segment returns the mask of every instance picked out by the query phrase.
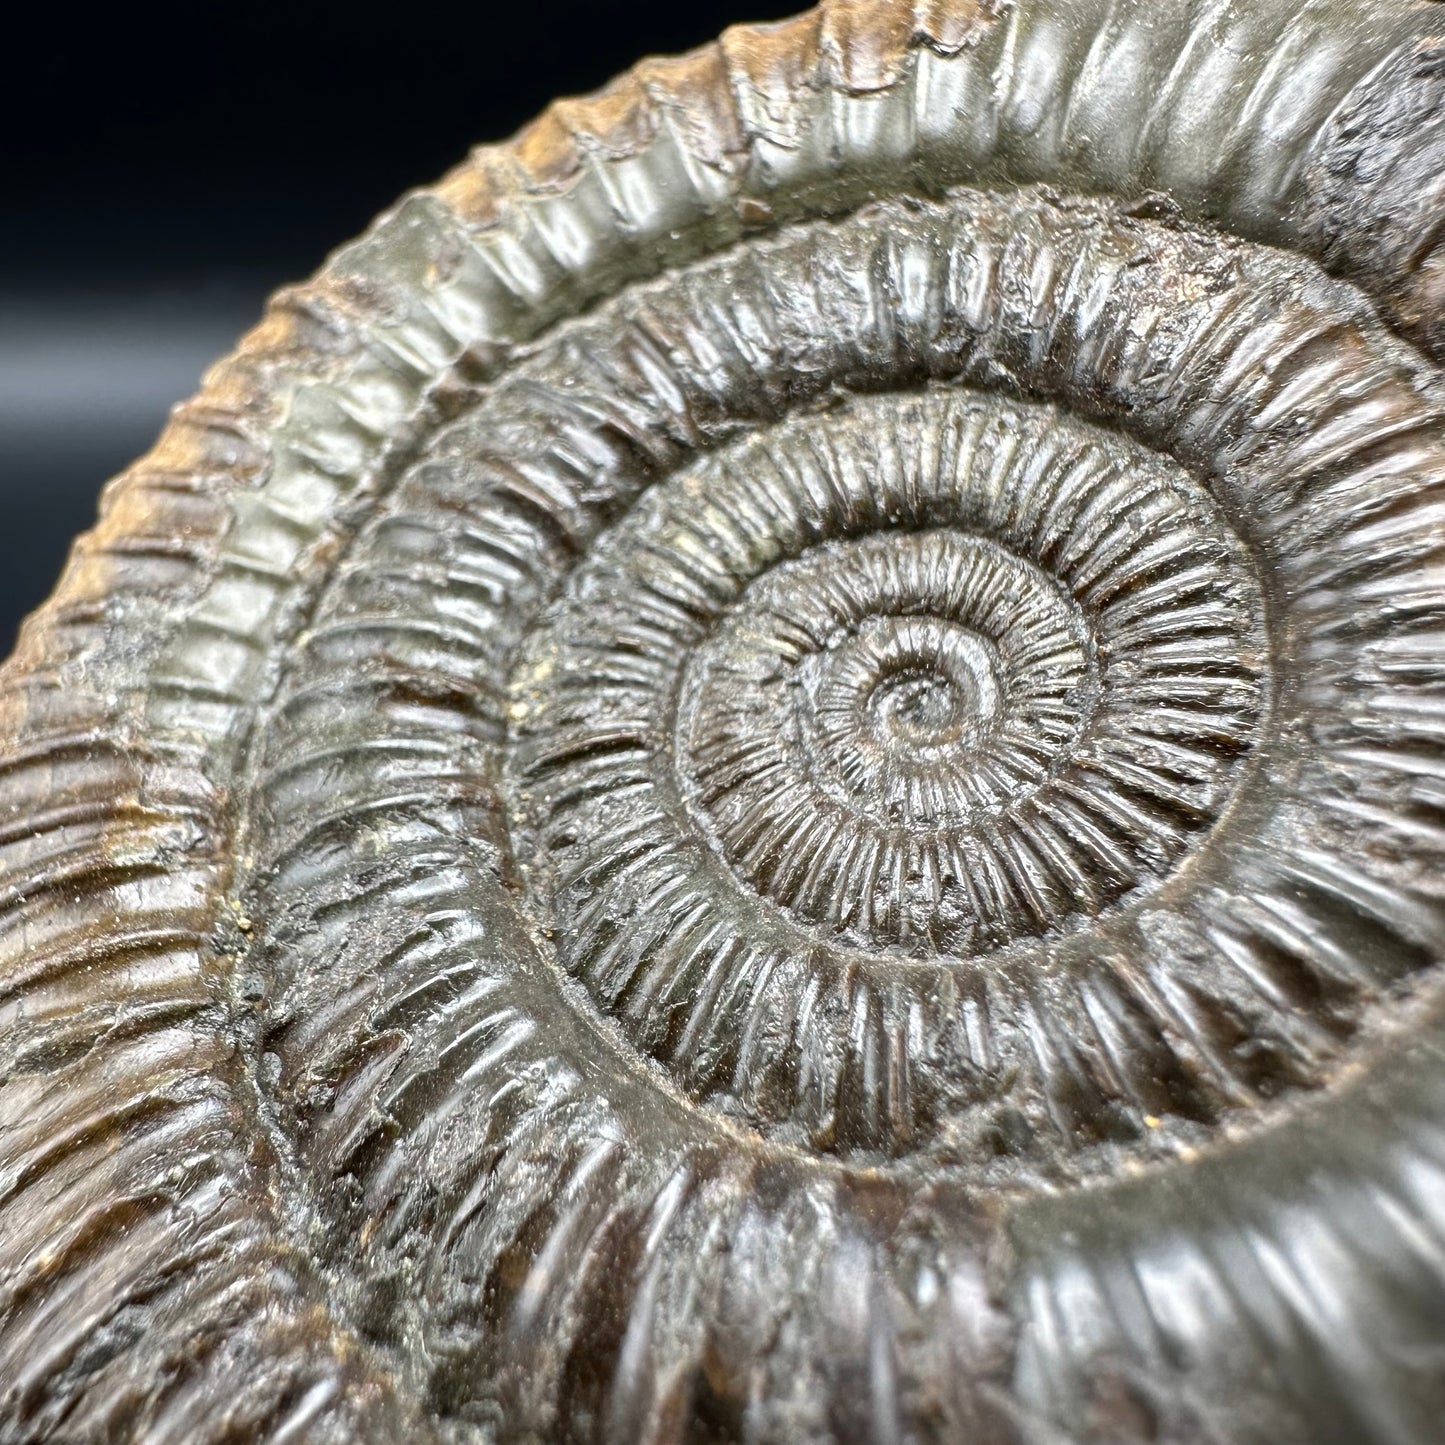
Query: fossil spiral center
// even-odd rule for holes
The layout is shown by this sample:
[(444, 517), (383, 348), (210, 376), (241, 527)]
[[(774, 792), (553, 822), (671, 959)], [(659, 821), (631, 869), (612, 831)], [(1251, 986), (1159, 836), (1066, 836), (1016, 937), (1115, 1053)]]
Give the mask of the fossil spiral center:
[[(865, 398), (829, 418), (799, 418), (653, 486), (591, 546), (519, 652), (512, 680), (509, 786), (532, 904), (563, 965), (654, 1054), (674, 1064), (701, 1094), (717, 1093), (741, 1031), (783, 1069), (794, 1019), (808, 1017), (842, 1048), (854, 1034), (857, 969), (878, 968), (881, 987), (917, 991), (920, 1022), (941, 998), (934, 971), (961, 973), (1014, 942), (1062, 939), (1160, 885), (1221, 817), (1263, 716), (1263, 611), (1252, 561), (1207, 493), (1176, 464), (1053, 412), (965, 394)], [(987, 1097), (1012, 1065), (939, 1067), (959, 1100)], [(769, 1095), (747, 1105), (754, 1117), (789, 1113)], [(992, 1045), (1007, 1055), (1014, 1046), (1007, 1027)]]
[(1026, 801), (1064, 761), (1099, 692), (1086, 613), (1041, 568), (998, 543), (956, 527), (917, 532), (886, 531), (816, 547), (759, 575), (687, 661), (681, 690), (678, 759), (684, 791), (735, 871), (794, 917), (835, 934), (855, 934), (918, 954), (976, 952), (980, 924), (971, 841), (990, 819)]
[(951, 677), (923, 673), (894, 675), (876, 688), (870, 700), (870, 707), (883, 731), (896, 740), (915, 747), (925, 747), (957, 732), (966, 704), (960, 688)]
[(854, 689), (876, 678), (863, 706), (868, 724), (879, 741), (918, 756), (930, 756), (949, 745), (978, 738), (999, 712), (1000, 688), (996, 651), (978, 634), (917, 619), (900, 619), (893, 627), (873, 629), (836, 658), (826, 680), (826, 695), (820, 705), (837, 712), (850, 705)]

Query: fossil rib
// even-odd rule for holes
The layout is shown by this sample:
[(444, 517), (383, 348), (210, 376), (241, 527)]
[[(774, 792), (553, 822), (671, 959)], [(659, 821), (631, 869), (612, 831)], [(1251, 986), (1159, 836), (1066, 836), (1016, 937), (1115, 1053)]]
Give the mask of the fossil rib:
[(107, 498), (0, 683), (0, 1441), (968, 1441), (972, 1445), (1432, 1445), (1445, 1415), (1445, 1034), (1440, 975), (1445, 952), (1445, 308), (1445, 50), (1424, 0), (847, 1), (636, 71), (410, 197), (271, 310)]

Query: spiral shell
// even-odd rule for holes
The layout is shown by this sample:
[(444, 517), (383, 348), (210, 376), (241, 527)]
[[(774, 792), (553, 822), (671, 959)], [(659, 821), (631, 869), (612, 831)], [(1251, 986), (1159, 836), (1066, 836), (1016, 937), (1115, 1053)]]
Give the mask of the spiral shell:
[(736, 30), (694, 57), (650, 63), (409, 198), (269, 314), (125, 477), (3, 675), (0, 962), (0, 1441), (971, 1441), (979, 1445), (1430, 1445), (1445, 1414), (1445, 1015), (1445, 385), (1445, 64), (1429, 3), (1254, 0), (835, 0), (791, 23)]

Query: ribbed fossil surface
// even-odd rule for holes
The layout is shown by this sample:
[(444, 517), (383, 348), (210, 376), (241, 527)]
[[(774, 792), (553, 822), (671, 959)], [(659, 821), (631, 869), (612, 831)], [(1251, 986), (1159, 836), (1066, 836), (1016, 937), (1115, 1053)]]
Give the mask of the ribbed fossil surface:
[(1439, 1445), (1445, 1414), (1445, 46), (1445, 8), (1423, 0), (838, 0), (788, 24), (735, 30), (691, 58), (651, 62), (408, 198), (271, 311), (123, 478), (0, 681), (0, 1441), (902, 1445)]

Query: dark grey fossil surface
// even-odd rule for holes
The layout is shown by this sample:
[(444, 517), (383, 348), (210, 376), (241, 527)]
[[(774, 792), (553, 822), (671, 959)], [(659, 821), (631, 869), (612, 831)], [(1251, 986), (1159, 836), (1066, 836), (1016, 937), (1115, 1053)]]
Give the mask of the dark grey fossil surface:
[(1445, 306), (1445, 11), (1405, 0), (842, 0), (677, 60), (653, 61), (410, 196), (271, 310), (106, 499), (0, 683), (0, 1441), (935, 1442), (1000, 1445), (1433, 1445), (1445, 1437)]

